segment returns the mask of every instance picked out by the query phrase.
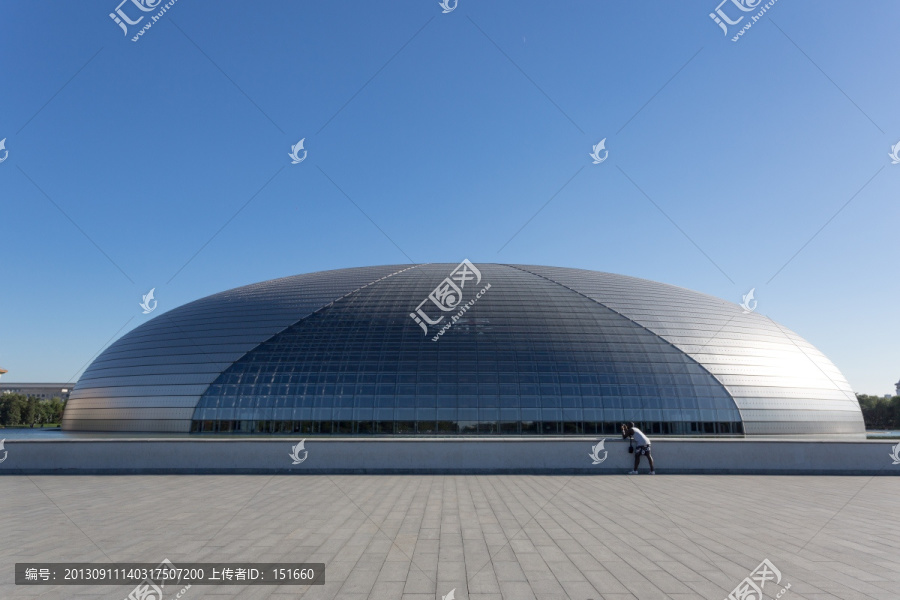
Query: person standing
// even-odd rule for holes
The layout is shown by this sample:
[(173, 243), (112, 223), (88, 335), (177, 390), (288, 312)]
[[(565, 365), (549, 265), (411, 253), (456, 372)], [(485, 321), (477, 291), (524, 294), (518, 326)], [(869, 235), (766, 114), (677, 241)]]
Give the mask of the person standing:
[(635, 426), (633, 421), (629, 425), (621, 424), (621, 430), (623, 438), (632, 438), (636, 444), (634, 451), (634, 469), (627, 474), (638, 474), (638, 470), (641, 456), (646, 456), (648, 460), (650, 468), (649, 474), (655, 475), (654, 462), (651, 453), (651, 441), (642, 431)]

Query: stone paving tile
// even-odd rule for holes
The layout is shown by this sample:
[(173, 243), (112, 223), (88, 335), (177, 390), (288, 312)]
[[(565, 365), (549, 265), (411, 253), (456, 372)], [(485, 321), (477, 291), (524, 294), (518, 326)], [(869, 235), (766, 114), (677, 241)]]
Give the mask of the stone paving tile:
[[(205, 598), (348, 600), (440, 599), (455, 587), (457, 600), (687, 600), (723, 598), (766, 557), (782, 572), (782, 585), (792, 584), (783, 600), (897, 600), (900, 587), (900, 479), (863, 477), (661, 476), (654, 477), (424, 476), (5, 476), (0, 479), (0, 598), (81, 599), (124, 599), (133, 586), (15, 587), (12, 564), (21, 561), (157, 562), (167, 557), (174, 563), (228, 561), (325, 562), (325, 586), (192, 586), (182, 600)], [(779, 590), (769, 581), (765, 591), (772, 597)]]

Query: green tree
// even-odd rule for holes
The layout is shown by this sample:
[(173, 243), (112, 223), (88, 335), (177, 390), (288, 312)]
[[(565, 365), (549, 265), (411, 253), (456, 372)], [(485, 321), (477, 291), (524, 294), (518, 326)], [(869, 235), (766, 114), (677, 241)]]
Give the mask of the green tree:
[(64, 410), (65, 404), (59, 397), (54, 397), (49, 400), (47, 404), (48, 414), (48, 423), (61, 423), (62, 417)]
[(900, 429), (900, 396), (896, 396), (888, 398), (858, 394), (857, 396), (865, 423), (866, 429), (880, 429), (893, 430)]
[(36, 398), (31, 397), (27, 398), (21, 420), (23, 425), (29, 425), (33, 427), (37, 419), (38, 413), (38, 404), (39, 400)]
[(50, 404), (48, 400), (42, 400), (38, 402), (36, 413), (36, 423), (43, 427), (47, 423), (49, 423), (50, 414)]
[(30, 397), (20, 394), (1, 394), (0, 399), (0, 425), (9, 427), (27, 425), (41, 425), (60, 422), (64, 411), (65, 404), (60, 398), (42, 399), (34, 397)]
[(22, 417), (27, 401), (26, 397), (20, 394), (5, 394), (0, 397), (0, 425), (9, 426), (15, 426), (22, 424)]

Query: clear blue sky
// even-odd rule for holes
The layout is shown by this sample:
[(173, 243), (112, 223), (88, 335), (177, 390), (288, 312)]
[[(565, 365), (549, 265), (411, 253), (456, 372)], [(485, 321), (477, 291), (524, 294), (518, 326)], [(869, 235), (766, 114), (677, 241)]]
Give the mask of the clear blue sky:
[[(616, 272), (675, 284), (738, 302), (754, 286), (760, 312), (800, 333), (833, 359), (859, 393), (889, 393), (900, 376), (898, 246), (900, 169), (887, 155), (900, 138), (900, 84), (895, 65), (900, 4), (892, 0), (861, 3), (779, 1), (735, 43), (709, 19), (717, 0), (668, 2), (586, 1), (564, 3), (460, 0), (456, 10), (444, 15), (436, 0), (373, 2), (278, 1), (267, 3), (178, 1), (135, 43), (109, 17), (118, 0), (82, 2), (0, 2), (0, 134), (10, 155), (0, 166), (0, 366), (10, 370), (3, 382), (71, 379), (110, 340), (165, 310), (218, 291), (266, 279), (326, 269), (387, 263), (475, 261), (547, 264)], [(141, 315), (140, 297), (155, 286), (158, 311)], [(587, 154), (604, 137), (609, 158), (595, 166)], [(305, 137), (306, 161), (292, 166), (287, 153)], [(142, 14), (130, 1), (121, 8), (133, 20)], [(733, 19), (740, 14), (730, 2), (722, 8)]]

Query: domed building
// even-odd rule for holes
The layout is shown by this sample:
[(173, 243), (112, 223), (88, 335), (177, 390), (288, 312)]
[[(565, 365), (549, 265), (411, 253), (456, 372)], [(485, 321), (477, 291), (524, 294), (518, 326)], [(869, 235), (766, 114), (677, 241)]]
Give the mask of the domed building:
[(842, 374), (821, 352), (795, 333), (765, 317), (730, 302), (674, 286), (620, 275), (568, 268), (499, 264), (392, 265), (334, 270), (265, 281), (208, 296), (159, 315), (118, 339), (89, 366), (71, 393), (62, 423), (63, 430), (304, 435), (613, 435), (622, 421), (633, 421), (651, 435), (718, 436), (862, 436), (865, 428), (856, 398)]

